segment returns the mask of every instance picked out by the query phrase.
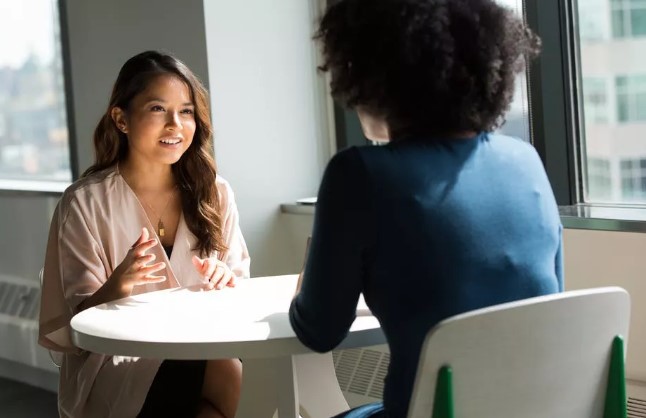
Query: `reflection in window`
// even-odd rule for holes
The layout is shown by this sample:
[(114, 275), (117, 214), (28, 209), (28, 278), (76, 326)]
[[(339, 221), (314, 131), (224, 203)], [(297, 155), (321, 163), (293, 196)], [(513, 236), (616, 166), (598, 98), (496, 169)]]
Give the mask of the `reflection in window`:
[(612, 18), (612, 26), (613, 36), (618, 38), (627, 37), (642, 36), (646, 35), (646, 2), (643, 0), (611, 0)]
[(3, 2), (0, 17), (0, 39), (6, 40), (0, 46), (0, 179), (71, 181), (71, 176), (63, 76), (58, 5), (57, 0), (24, 0), (17, 2)]

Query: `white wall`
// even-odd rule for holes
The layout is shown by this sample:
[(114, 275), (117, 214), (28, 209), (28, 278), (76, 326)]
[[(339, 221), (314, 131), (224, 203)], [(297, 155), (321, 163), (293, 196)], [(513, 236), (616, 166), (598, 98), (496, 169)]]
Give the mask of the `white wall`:
[(289, 231), (299, 228), (300, 219), (279, 213), (279, 205), (302, 197), (315, 195), (323, 168), (329, 157), (326, 105), (323, 93), (323, 78), (316, 73), (317, 49), (311, 38), (318, 6), (316, 0), (284, 0), (273, 2), (262, 0), (247, 0), (238, 2), (204, 1), (209, 74), (214, 121), (216, 155), (220, 173), (232, 184), (240, 212), (242, 229), (247, 241), (252, 259), (252, 276), (297, 272), (301, 266), (305, 242)]
[(628, 344), (627, 378), (646, 382), (646, 255), (646, 234), (634, 233), (576, 230), (571, 229), (564, 232), (564, 248), (565, 284), (566, 290), (615, 285), (625, 288), (631, 294), (631, 323)]

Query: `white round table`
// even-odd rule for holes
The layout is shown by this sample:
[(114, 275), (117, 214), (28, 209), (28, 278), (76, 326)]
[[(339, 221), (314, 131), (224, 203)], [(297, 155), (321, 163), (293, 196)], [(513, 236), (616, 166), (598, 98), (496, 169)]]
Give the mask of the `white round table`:
[[(96, 306), (78, 314), (71, 320), (72, 340), (82, 349), (102, 354), (167, 359), (195, 359), (240, 358), (243, 362), (243, 379), (241, 399), (237, 416), (243, 418), (270, 418), (277, 409), (280, 418), (300, 416), (315, 418), (332, 416), (348, 408), (337, 382), (331, 354), (316, 354), (301, 344), (292, 330), (288, 317), (289, 306), (296, 286), (297, 275), (256, 278), (241, 280), (235, 288), (228, 288), (218, 291), (204, 291), (198, 287), (173, 289), (138, 295)], [(357, 317), (347, 337), (338, 348), (353, 348), (385, 343), (385, 338), (376, 319), (369, 312), (361, 299)]]

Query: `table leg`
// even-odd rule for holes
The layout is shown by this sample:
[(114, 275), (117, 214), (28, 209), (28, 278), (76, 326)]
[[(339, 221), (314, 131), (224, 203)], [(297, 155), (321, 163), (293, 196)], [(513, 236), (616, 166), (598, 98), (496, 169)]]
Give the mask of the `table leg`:
[(259, 359), (243, 359), (243, 376), (241, 397), (236, 418), (271, 418), (277, 410), (279, 418), (299, 418), (299, 404), (304, 418), (327, 418), (350, 409), (339, 386), (331, 353), (322, 354), (312, 353), (286, 357)]
[(297, 355), (293, 356), (295, 369), (298, 385), (298, 397), (303, 415), (307, 418), (314, 418), (331, 417), (349, 409), (348, 403), (343, 395), (336, 376), (333, 360), (332, 352), (323, 354), (314, 353)]
[(291, 355), (287, 357), (260, 359), (243, 359), (243, 374), (241, 395), (236, 418), (271, 418), (278, 409), (278, 418), (298, 418), (298, 391), (296, 385), (294, 365)]

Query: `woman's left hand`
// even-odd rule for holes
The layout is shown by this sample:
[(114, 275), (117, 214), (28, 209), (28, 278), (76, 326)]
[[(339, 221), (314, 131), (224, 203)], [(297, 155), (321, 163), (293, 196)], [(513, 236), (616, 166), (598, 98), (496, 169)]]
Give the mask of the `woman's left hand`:
[(196, 256), (193, 256), (192, 261), (197, 270), (203, 277), (206, 284), (209, 289), (221, 289), (226, 286), (230, 287), (234, 287), (236, 278), (234, 274), (225, 263), (213, 257), (202, 259)]

